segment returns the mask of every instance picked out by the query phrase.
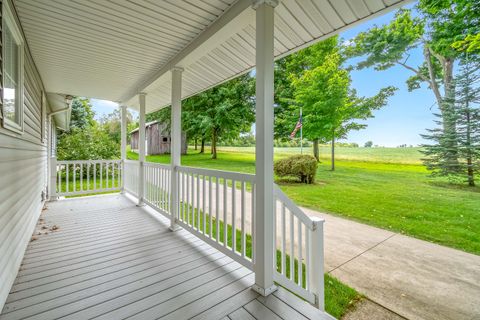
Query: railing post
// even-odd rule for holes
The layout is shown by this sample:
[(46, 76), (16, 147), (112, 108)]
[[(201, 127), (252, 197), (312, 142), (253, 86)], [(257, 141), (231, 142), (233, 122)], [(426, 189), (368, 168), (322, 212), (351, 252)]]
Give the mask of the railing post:
[(49, 201), (54, 201), (58, 200), (57, 193), (57, 162), (56, 157), (50, 157), (50, 168), (49, 172), (50, 174), (48, 188)]
[(171, 114), (171, 157), (170, 202), (170, 216), (171, 220), (170, 225), (170, 230), (175, 231), (179, 229), (177, 223), (179, 203), (179, 199), (178, 195), (179, 187), (178, 175), (176, 169), (181, 163), (181, 100), (182, 78), (182, 73), (183, 69), (175, 66), (172, 70)]
[(146, 93), (139, 93), (139, 138), (138, 142), (139, 152), (139, 161), (138, 184), (138, 202), (137, 206), (144, 206), (144, 189), (145, 185), (144, 183), (145, 179), (144, 175), (145, 149), (146, 140), (145, 135), (145, 125)]
[(255, 0), (253, 7), (256, 11), (256, 146), (255, 150), (256, 158), (255, 218), (254, 225), (254, 261), (255, 283), (252, 288), (261, 295), (266, 296), (277, 290), (273, 280), (275, 268), (274, 263), (274, 218), (273, 169), (273, 134), (274, 112), (273, 106), (274, 100), (274, 8), (279, 2), (275, 0)]
[(120, 107), (121, 111), (121, 163), (119, 167), (119, 170), (121, 170), (121, 174), (120, 179), (121, 177), (120, 185), (121, 193), (125, 193), (125, 164), (126, 156), (127, 128), (127, 106), (123, 105)]
[(311, 273), (310, 278), (309, 289), (315, 296), (315, 306), (319, 309), (323, 311), (325, 310), (324, 301), (325, 300), (324, 293), (324, 220), (317, 217), (312, 217), (313, 223), (313, 229), (311, 233), (310, 244), (311, 242), (310, 249), (310, 265), (308, 270)]

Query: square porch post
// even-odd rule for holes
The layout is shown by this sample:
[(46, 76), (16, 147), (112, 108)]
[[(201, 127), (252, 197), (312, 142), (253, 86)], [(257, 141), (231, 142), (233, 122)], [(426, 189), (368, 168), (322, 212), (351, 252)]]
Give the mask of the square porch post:
[(121, 107), (120, 105), (121, 121), (121, 162), (122, 160), (121, 169), (121, 192), (124, 193), (125, 189), (125, 166), (126, 154), (127, 132), (127, 107), (126, 105), (122, 105)]
[(145, 146), (146, 142), (145, 133), (145, 121), (146, 99), (146, 93), (139, 93), (139, 139), (138, 143), (139, 147), (139, 156), (138, 191), (138, 202), (137, 206), (143, 206), (145, 205), (143, 201), (144, 197), (144, 173), (145, 151), (146, 153)]
[(170, 215), (171, 219), (170, 226), (170, 231), (175, 231), (179, 229), (177, 223), (179, 203), (178, 193), (179, 183), (176, 167), (181, 165), (181, 144), (182, 140), (181, 133), (181, 100), (182, 76), (183, 68), (175, 67), (171, 71), (172, 76), (171, 87), (171, 130), (170, 134), (171, 154), (170, 204)]
[(274, 268), (274, 218), (273, 143), (273, 133), (274, 113), (273, 109), (274, 91), (274, 8), (279, 2), (272, 0), (257, 0), (252, 7), (256, 10), (256, 143), (255, 152), (256, 156), (255, 221), (254, 262), (255, 282), (253, 289), (265, 297), (276, 290), (273, 280)]

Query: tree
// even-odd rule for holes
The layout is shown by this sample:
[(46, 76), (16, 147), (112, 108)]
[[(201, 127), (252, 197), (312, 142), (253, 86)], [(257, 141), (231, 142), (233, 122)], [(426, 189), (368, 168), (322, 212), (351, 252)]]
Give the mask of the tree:
[[(353, 41), (346, 51), (350, 56), (361, 56), (365, 59), (356, 65), (358, 69), (369, 67), (373, 67), (377, 70), (385, 70), (396, 65), (404, 67), (414, 74), (407, 81), (409, 90), (418, 89), (422, 83), (426, 83), (433, 92), (440, 111), (441, 124), (446, 135), (451, 137), (444, 142), (451, 145), (446, 146), (444, 157), (446, 162), (453, 163), (458, 160), (458, 150), (455, 144), (456, 125), (454, 121), (455, 117), (448, 113), (453, 112), (452, 106), (455, 100), (454, 71), (454, 65), (462, 53), (452, 47), (453, 42), (466, 38), (469, 34), (478, 34), (480, 26), (480, 2), (465, 0), (420, 0), (414, 10), (420, 16), (414, 16), (411, 10), (402, 9), (397, 12), (394, 19), (390, 24), (380, 27), (376, 26), (365, 32), (359, 34)], [(409, 64), (408, 59), (412, 49), (421, 48), (423, 53), (423, 63), (417, 66)]]
[[(102, 128), (110, 137), (114, 141), (119, 145), (121, 141), (121, 114), (119, 109), (114, 109), (112, 113), (105, 115), (100, 119), (99, 124)], [(127, 109), (127, 129), (133, 121), (133, 117), (131, 113)]]
[[(449, 114), (450, 120), (456, 124), (457, 131), (454, 136), (444, 130), (441, 125), (441, 120), (436, 121), (439, 125), (437, 128), (428, 130), (430, 133), (422, 136), (434, 142), (434, 144), (424, 145), (424, 149), (423, 153), (427, 156), (424, 160), (424, 164), (431, 170), (433, 175), (438, 175), (452, 177), (466, 177), (469, 186), (475, 186), (475, 177), (480, 170), (480, 88), (478, 84), (480, 80), (480, 74), (471, 71), (475, 69), (475, 65), (467, 61), (461, 64), (461, 72), (455, 81), (456, 87), (456, 100)], [(451, 140), (455, 139), (458, 155), (457, 161), (453, 162), (445, 154), (449, 152), (448, 148), (452, 145)]]
[(94, 118), (94, 113), (92, 109), (92, 105), (90, 103), (89, 99), (78, 97), (76, 97), (72, 100), (71, 109), (72, 107), (71, 114), (70, 128), (74, 129), (76, 128), (80, 129), (84, 129), (88, 127), (93, 125), (95, 121)]
[(94, 114), (89, 99), (81, 98), (76, 97), (72, 103), (72, 113), (70, 127), (70, 132), (63, 133), (58, 137), (57, 156), (59, 160), (84, 160), (109, 159), (118, 158), (120, 150), (119, 142), (115, 141), (105, 128), (97, 123), (94, 118)]
[(67, 134), (61, 135), (57, 147), (57, 156), (59, 160), (91, 160), (112, 159), (119, 158), (120, 154), (120, 147), (100, 126), (95, 125), (82, 129), (84, 130), (76, 128)]
[(373, 142), (371, 141), (367, 141), (366, 143), (365, 141), (364, 147), (369, 148), (373, 147)]
[[(358, 97), (356, 91), (350, 88), (351, 82), (348, 70), (342, 67), (343, 58), (339, 45), (331, 46), (337, 43), (337, 39), (332, 37), (326, 45), (328, 49), (322, 51), (322, 59), (311, 61), (311, 65), (299, 75), (292, 75), (293, 84), (295, 91), (295, 102), (303, 108), (303, 124), (304, 134), (311, 139), (318, 145), (318, 140), (331, 141), (332, 170), (335, 170), (335, 140), (345, 138), (349, 131), (363, 129), (367, 125), (356, 122), (359, 118), (364, 120), (373, 116), (373, 110), (377, 110), (386, 104), (388, 98), (397, 89), (393, 87), (382, 88), (378, 94), (370, 98)], [(319, 155), (315, 154), (317, 161)]]
[(186, 114), (186, 123), (195, 127), (195, 131), (203, 133), (202, 137), (211, 136), (211, 143), (212, 159), (217, 159), (217, 147), (218, 139), (222, 138), (225, 139), (238, 137), (240, 133), (250, 131), (251, 126), (255, 119), (254, 114), (254, 102), (253, 97), (254, 81), (248, 74), (239, 77), (185, 100), (183, 104)]

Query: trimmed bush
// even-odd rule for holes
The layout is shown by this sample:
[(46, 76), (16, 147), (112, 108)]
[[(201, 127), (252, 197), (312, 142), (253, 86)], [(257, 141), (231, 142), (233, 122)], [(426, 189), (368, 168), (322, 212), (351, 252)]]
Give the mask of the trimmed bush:
[(277, 176), (282, 177), (295, 177), (299, 178), (300, 182), (310, 184), (314, 183), (315, 176), (317, 168), (317, 161), (313, 156), (309, 155), (295, 155), (290, 157), (276, 161), (274, 165), (274, 171)]

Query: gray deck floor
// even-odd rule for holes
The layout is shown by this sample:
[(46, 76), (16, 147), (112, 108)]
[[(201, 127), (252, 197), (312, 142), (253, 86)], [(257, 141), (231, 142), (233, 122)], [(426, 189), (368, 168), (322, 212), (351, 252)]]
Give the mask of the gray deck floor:
[[(281, 288), (265, 299), (250, 289), (255, 280), (252, 272), (184, 230), (169, 232), (165, 218), (148, 208), (138, 208), (127, 196), (111, 195), (71, 199), (50, 203), (39, 221), (34, 241), (30, 242), (20, 269), (7, 301), (0, 316), (0, 320), (21, 319), (126, 319), (289, 319), (331, 319), (313, 307)], [(54, 231), (50, 230), (54, 225), (59, 228)]]

